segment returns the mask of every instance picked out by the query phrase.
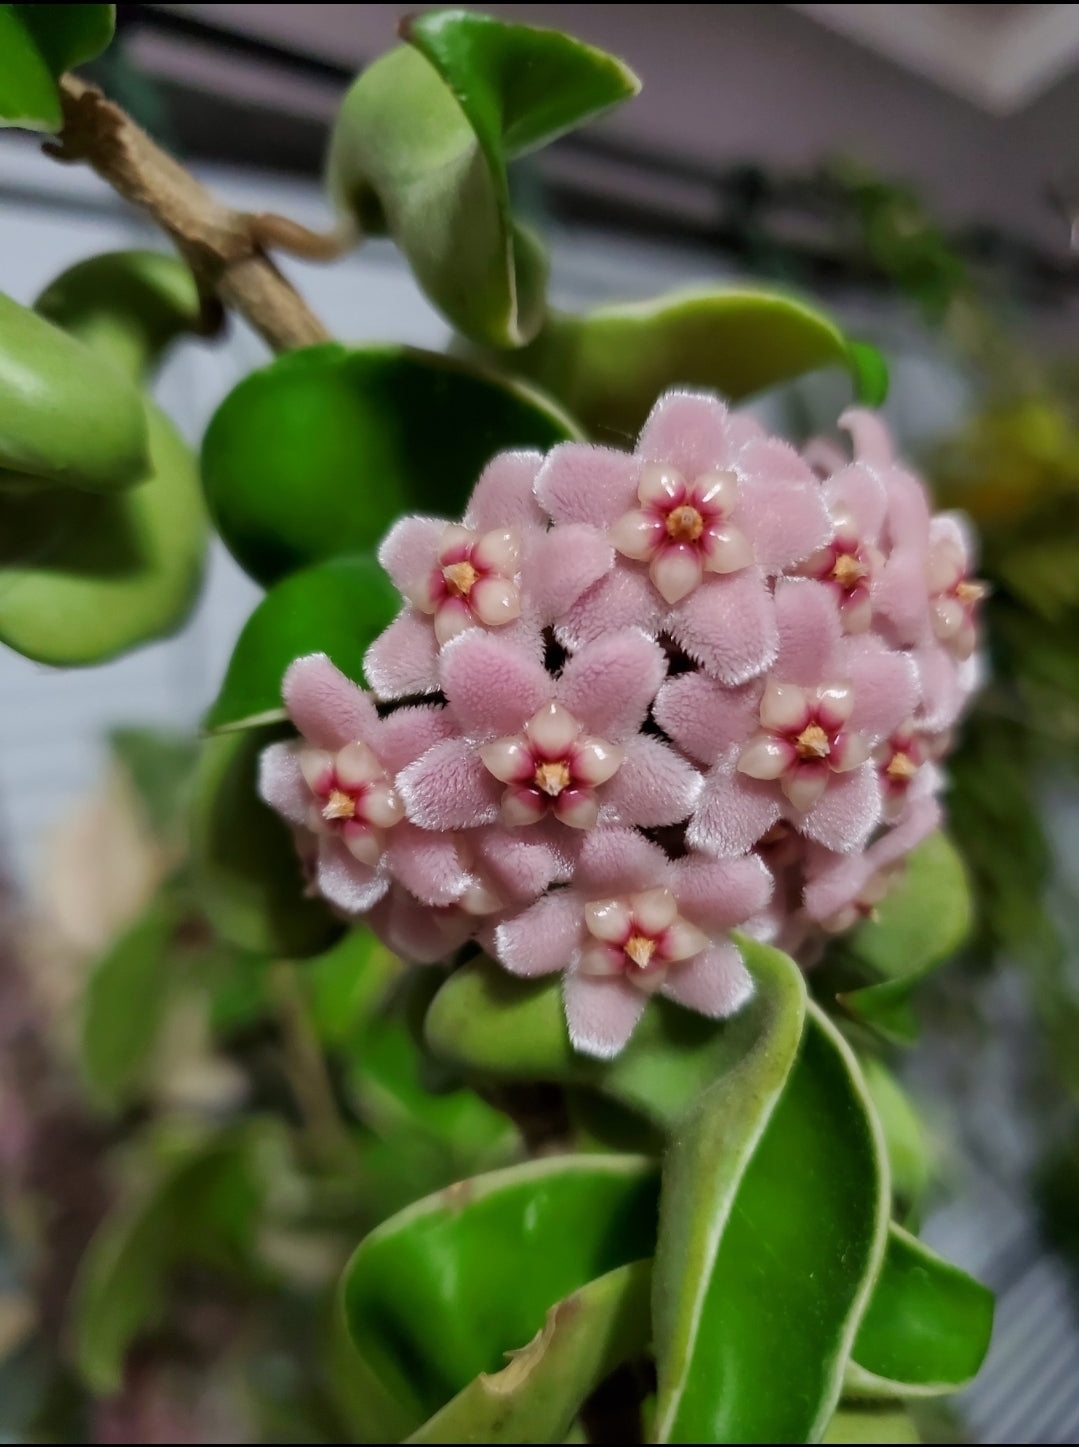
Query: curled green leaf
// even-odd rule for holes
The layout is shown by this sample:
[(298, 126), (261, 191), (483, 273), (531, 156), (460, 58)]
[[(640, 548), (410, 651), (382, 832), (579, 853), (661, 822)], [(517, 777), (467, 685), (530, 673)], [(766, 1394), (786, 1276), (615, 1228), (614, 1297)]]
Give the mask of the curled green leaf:
[(509, 23), (469, 11), (449, 8), (412, 19), (403, 28), (409, 45), (395, 49), (364, 70), (347, 95), (335, 125), (328, 165), (328, 180), (337, 204), (355, 216), (363, 230), (388, 232), (405, 253), (423, 290), (462, 333), (496, 347), (517, 347), (534, 336), (542, 320), (547, 263), (535, 238), (513, 221), (506, 167), (511, 158), (543, 145), (633, 95), (640, 85), (630, 70), (615, 58), (558, 32)]
[(146, 478), (150, 463), (147, 423), (139, 392), (122, 371), (47, 320), (0, 293), (0, 488), (24, 493), (53, 483), (107, 495), (130, 487)]
[(61, 129), (62, 113), (56, 81), (63, 72), (93, 58), (108, 46), (115, 28), (115, 6), (100, 4), (4, 4), (0, 6), (0, 125), (49, 132)]
[(411, 1206), (377, 1228), (359, 1245), (344, 1275), (342, 1301), (351, 1336), (366, 1373), (381, 1385), (381, 1400), (398, 1404), (400, 1434), (414, 1431), (480, 1376), (499, 1374), (508, 1353), (526, 1348), (543, 1328), (548, 1309), (610, 1271), (649, 1256), (655, 1239), (656, 1175), (653, 1164), (632, 1156), (554, 1156), (464, 1181)]
[(168, 345), (182, 335), (200, 333), (205, 329), (202, 306), (195, 281), (188, 267), (174, 257), (159, 252), (136, 250), (98, 254), (61, 273), (38, 297), (34, 310), (107, 358), (129, 376), (142, 381), (155, 369)]
[(910, 1398), (934, 1396), (957, 1391), (975, 1377), (989, 1347), (995, 1303), (991, 1292), (963, 1271), (939, 1257), (915, 1237), (893, 1224), (890, 1228), (883, 1265), (856, 1338), (844, 1388), (848, 1396), (872, 1398)]
[[(862, 401), (882, 401), (879, 356), (863, 344), (852, 344), (829, 317), (793, 297), (757, 290), (709, 287), (679, 291), (650, 301), (605, 306), (585, 314), (550, 313), (542, 331), (530, 345), (502, 359), (504, 365), (538, 383), (560, 400), (598, 439), (624, 446), (635, 438), (657, 397), (670, 387), (712, 388), (733, 401), (820, 368), (839, 366), (852, 372)], [(871, 380), (873, 358), (878, 365), (876, 385)]]
[(241, 382), (215, 412), (203, 442), (202, 465), (205, 494), (222, 537), (241, 565), (259, 581), (269, 585), (290, 572), (330, 558), (372, 550), (401, 513), (416, 510), (456, 517), (484, 466), (495, 453), (508, 448), (546, 448), (578, 435), (573, 423), (553, 404), (528, 387), (499, 379), (437, 355), (388, 344), (354, 348), (326, 344), (285, 354)]

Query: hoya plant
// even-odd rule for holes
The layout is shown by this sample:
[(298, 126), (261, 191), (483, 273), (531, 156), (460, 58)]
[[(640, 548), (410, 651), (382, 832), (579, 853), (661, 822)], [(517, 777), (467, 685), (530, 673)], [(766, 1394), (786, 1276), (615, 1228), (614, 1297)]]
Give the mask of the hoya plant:
[[(916, 1114), (886, 1062), (917, 1031), (913, 991), (963, 940), (969, 916), (962, 866), (941, 827), (948, 747), (980, 675), (974, 544), (960, 515), (937, 515), (876, 414), (887, 384), (882, 358), (802, 300), (761, 290), (704, 288), (574, 316), (548, 308), (543, 243), (513, 214), (509, 163), (632, 97), (640, 84), (623, 63), (568, 36), (454, 9), (414, 17), (346, 94), (329, 145), (327, 183), (340, 223), (321, 237), (280, 216), (238, 214), (209, 193), (100, 91), (70, 73), (109, 44), (112, 6), (0, 5), (0, 116), (44, 136), (49, 157), (86, 164), (158, 223), (171, 250), (92, 256), (57, 278), (30, 308), (0, 296), (0, 640), (46, 665), (88, 666), (178, 629), (192, 609), (211, 529), (265, 594), (239, 636), (192, 766), (128, 737), (122, 748), (166, 860), (140, 914), (94, 963), (83, 1004), (79, 1069), (113, 1165), (62, 1302), (61, 1349), (101, 1437), (116, 1441), (118, 1404), (168, 1399), (161, 1355), (181, 1338), (209, 1372), (276, 1325), (276, 1403), (303, 1382), (263, 1435), (308, 1440), (451, 1442), (918, 1441), (908, 1407), (970, 1381), (989, 1344), (991, 1295), (916, 1237), (927, 1172)], [(449, 355), (332, 338), (272, 261), (274, 249), (326, 258), (386, 235), (457, 334)], [(195, 459), (147, 390), (171, 342), (213, 345), (230, 310), (249, 321), (275, 354), (222, 400)], [(822, 367), (845, 372), (851, 399), (830, 438), (771, 437), (739, 403)], [(172, 1016), (198, 998), (202, 1048), (231, 1072), (209, 1111), (161, 1085)], [(17, 1180), (36, 1136), (10, 1147)]]

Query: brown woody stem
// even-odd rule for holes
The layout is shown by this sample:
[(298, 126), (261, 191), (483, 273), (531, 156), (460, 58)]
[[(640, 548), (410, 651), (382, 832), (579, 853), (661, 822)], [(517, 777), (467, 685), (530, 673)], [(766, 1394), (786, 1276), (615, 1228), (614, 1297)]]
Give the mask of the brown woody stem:
[[(273, 239), (274, 226), (227, 207), (163, 150), (119, 107), (94, 87), (69, 74), (60, 79), (65, 124), (56, 142), (45, 148), (59, 160), (87, 162), (119, 195), (149, 214), (171, 238), (191, 268), (201, 289), (242, 314), (276, 352), (327, 341), (329, 334), (263, 250), (263, 243)], [(305, 229), (275, 218), (298, 239)]]

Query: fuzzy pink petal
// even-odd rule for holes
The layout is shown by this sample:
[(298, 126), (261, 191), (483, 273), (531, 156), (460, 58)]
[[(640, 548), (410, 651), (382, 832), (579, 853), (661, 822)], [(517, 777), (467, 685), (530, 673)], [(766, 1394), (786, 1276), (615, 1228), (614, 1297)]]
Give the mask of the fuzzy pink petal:
[(842, 676), (853, 684), (854, 705), (847, 727), (860, 735), (869, 744), (889, 735), (905, 720), (912, 716), (918, 699), (918, 676), (910, 655), (889, 650), (876, 636), (863, 635), (845, 640)]
[(439, 542), (448, 524), (448, 520), (429, 516), (409, 515), (399, 519), (389, 531), (378, 549), (378, 560), (400, 592), (404, 592), (427, 577), (437, 561)]
[(348, 914), (362, 913), (370, 909), (387, 892), (389, 880), (384, 870), (376, 870), (357, 860), (336, 836), (321, 836), (318, 841), (317, 882), (319, 891), (329, 902)]
[(418, 828), (403, 820), (388, 832), (387, 838), (386, 861), (391, 872), (398, 881), (424, 904), (435, 906), (446, 906), (458, 900), (469, 883), (470, 873), (464, 868), (453, 835)]
[(628, 741), (622, 766), (602, 791), (601, 821), (648, 828), (675, 824), (689, 817), (704, 784), (701, 775), (667, 745), (654, 737), (643, 735)]
[(661, 647), (640, 630), (631, 628), (613, 633), (585, 646), (566, 662), (557, 687), (557, 697), (590, 733), (613, 742), (620, 741), (640, 728), (652, 700), (666, 673), (666, 657)]
[(522, 604), (544, 627), (561, 619), (583, 593), (610, 571), (614, 562), (614, 550), (600, 531), (582, 524), (562, 525), (547, 532), (535, 532), (527, 537), (522, 568), (523, 588)]
[(925, 489), (913, 476), (894, 466), (882, 474), (888, 498), (888, 511), (887, 528), (893, 548), (914, 548), (923, 555), (928, 546), (930, 527), (929, 501)]
[(936, 733), (951, 727), (959, 717), (966, 699), (960, 668), (951, 652), (939, 644), (934, 643), (915, 650), (912, 656), (918, 673), (921, 697), (918, 719), (928, 731)]
[(435, 745), (422, 757), (399, 774), (395, 782), (409, 818), (422, 828), (436, 830), (468, 828), (495, 822), (503, 787), (485, 769), (474, 747), (463, 740), (450, 738)]
[(932, 517), (930, 525), (930, 543), (946, 541), (952, 544), (966, 562), (968, 569), (972, 569), (977, 562), (978, 552), (977, 539), (968, 517), (960, 511), (949, 511), (936, 514)]
[(556, 625), (556, 634), (563, 644), (572, 649), (577, 649), (609, 632), (634, 626), (652, 637), (659, 631), (666, 607), (643, 568), (624, 566), (616, 562), (612, 569), (578, 599)]
[(737, 686), (761, 674), (775, 660), (778, 643), (775, 611), (770, 593), (759, 569), (754, 567), (724, 576), (710, 576), (670, 612), (668, 629), (681, 647), (709, 673), (728, 685)]
[(546, 527), (548, 520), (534, 497), (533, 484), (543, 462), (542, 454), (535, 451), (510, 451), (496, 455), (484, 470), (475, 486), (463, 519), (464, 526), (479, 533), (508, 528)]
[(753, 994), (753, 982), (734, 943), (725, 940), (714, 945), (682, 963), (671, 966), (660, 993), (682, 1005), (711, 1018), (723, 1018), (736, 1012)]
[(839, 426), (848, 432), (851, 437), (856, 456), (871, 466), (885, 469), (891, 465), (893, 457), (891, 439), (886, 427), (876, 413), (868, 409), (850, 407), (839, 417)]
[(364, 660), (364, 672), (376, 696), (383, 700), (435, 692), (439, 688), (438, 667), (438, 646), (430, 619), (409, 606), (371, 643)]
[(653, 712), (656, 721), (681, 749), (700, 762), (711, 765), (718, 755), (745, 741), (759, 729), (760, 682), (754, 682), (733, 690), (700, 673), (686, 673), (667, 680), (659, 690)]
[(618, 450), (579, 443), (562, 443), (550, 451), (534, 483), (535, 496), (557, 524), (584, 523), (605, 530), (614, 524), (621, 515), (636, 505), (636, 491), (640, 465), (639, 459)]
[(924, 797), (912, 801), (905, 813), (891, 830), (873, 843), (865, 853), (874, 870), (884, 868), (900, 859), (925, 840), (941, 824), (942, 812), (938, 799), (931, 797)]
[(872, 604), (876, 615), (889, 621), (900, 644), (909, 646), (927, 641), (931, 636), (931, 624), (927, 575), (927, 555), (925, 549), (909, 544), (901, 544), (896, 546), (872, 582), (871, 591)]
[(293, 742), (276, 742), (264, 748), (259, 758), (258, 793), (263, 800), (292, 824), (305, 825), (311, 804), (311, 793), (300, 770), (298, 749)]
[(530, 716), (554, 695), (554, 683), (540, 661), (519, 644), (498, 634), (474, 629), (452, 640), (443, 648), (440, 667), (442, 684), (455, 719), (465, 733), (476, 738), (493, 738), (516, 733)]
[(773, 439), (761, 439), (744, 448), (738, 457), (738, 469), (742, 477), (737, 505), (731, 518), (751, 542), (758, 565), (768, 574), (775, 574), (799, 562), (827, 542), (833, 532), (821, 490), (809, 467), (792, 447)]
[(842, 636), (839, 614), (833, 591), (825, 584), (809, 580), (780, 579), (776, 586), (775, 605), (779, 639), (779, 651), (770, 675), (777, 681), (809, 686), (838, 680), (841, 657), (840, 644)]
[(876, 769), (870, 761), (847, 773), (832, 775), (819, 802), (805, 816), (794, 816), (798, 826), (807, 837), (838, 853), (850, 853), (863, 847), (879, 820), (881, 812), (881, 792)]
[(736, 756), (732, 754), (720, 762), (707, 778), (695, 815), (688, 828), (687, 839), (691, 846), (720, 858), (742, 855), (754, 847), (780, 817), (779, 795), (775, 785), (751, 779), (735, 771)]
[(887, 508), (887, 495), (880, 477), (864, 465), (856, 463), (843, 468), (824, 483), (821, 489), (832, 515), (849, 517), (860, 540), (875, 543), (883, 529)]
[(545, 895), (522, 912), (500, 924), (494, 932), (497, 957), (506, 969), (517, 975), (531, 977), (549, 974), (568, 967), (581, 944), (584, 932), (583, 900), (574, 890), (558, 890)]
[(404, 959), (419, 963), (434, 963), (446, 958), (465, 941), (475, 928), (476, 920), (457, 910), (436, 910), (421, 904), (400, 887), (394, 887), (372, 910), (366, 919), (371, 928), (389, 949)]
[(600, 898), (643, 890), (668, 884), (669, 862), (662, 850), (632, 829), (616, 827), (602, 827), (594, 830), (587, 836), (581, 850), (575, 876), (575, 884), (589, 898)]
[(541, 834), (542, 825), (524, 830), (507, 830), (497, 826), (479, 831), (473, 838), (473, 845), (479, 864), (498, 892), (509, 901), (527, 901), (535, 898), (555, 880), (565, 877), (568, 871), (565, 859)]
[(570, 1038), (577, 1051), (603, 1059), (610, 1059), (619, 1053), (630, 1037), (645, 1007), (647, 996), (620, 977), (600, 978), (568, 972), (563, 981), (563, 999)]
[(336, 668), (325, 654), (312, 654), (295, 660), (286, 671), (281, 687), (286, 708), (292, 721), (307, 741), (316, 747), (335, 750), (350, 742), (361, 740), (376, 748), (378, 719), (374, 704), (366, 693)]
[(418, 759), (437, 743), (454, 735), (455, 730), (448, 710), (437, 704), (400, 707), (380, 721), (377, 743), (378, 757), (391, 777)]
[(747, 445), (767, 435), (761, 424), (748, 413), (729, 412), (726, 419), (727, 438), (731, 456), (735, 457)]
[(711, 394), (672, 390), (658, 400), (643, 427), (636, 451), (638, 457), (667, 464), (679, 470), (688, 481), (707, 471), (728, 466), (733, 454), (727, 407)]
[(702, 855), (690, 854), (674, 863), (672, 870), (674, 882), (672, 887), (679, 902), (679, 911), (689, 920), (708, 932), (721, 932), (742, 924), (765, 909), (773, 893), (773, 881), (770, 872), (756, 854), (734, 859), (715, 860)]
[(805, 911), (812, 919), (821, 920), (837, 914), (853, 902), (872, 872), (872, 867), (866, 854), (844, 855), (820, 849), (809, 856), (807, 864), (807, 881), (804, 894)]

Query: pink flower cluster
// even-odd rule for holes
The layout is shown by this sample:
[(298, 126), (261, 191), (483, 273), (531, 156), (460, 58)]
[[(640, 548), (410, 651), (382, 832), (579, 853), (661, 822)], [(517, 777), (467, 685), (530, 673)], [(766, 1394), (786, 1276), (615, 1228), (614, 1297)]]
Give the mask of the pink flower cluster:
[(868, 412), (847, 414), (855, 455), (818, 466), (708, 395), (672, 391), (657, 403), (632, 454), (582, 443), (495, 457), (479, 480), (462, 523), (406, 516), (388, 534), (379, 556), (407, 605), (369, 650), (365, 665), (373, 696), (349, 681), (322, 654), (296, 660), (284, 678), (284, 704), (302, 739), (264, 751), (261, 795), (293, 825), (315, 889), (345, 915), (362, 915), (395, 952), (418, 961), (443, 960), (470, 937), (520, 977), (562, 972), (567, 1023), (576, 1048), (603, 1058), (618, 1053), (654, 991), (714, 1017), (735, 1011), (752, 987), (730, 933), (735, 926), (808, 956), (826, 931), (846, 928), (880, 900), (898, 861), (939, 823), (940, 754), (976, 680), (974, 611), (982, 590), (971, 578), (972, 546), (957, 516), (931, 516), (923, 486), (894, 460), (882, 425)]

